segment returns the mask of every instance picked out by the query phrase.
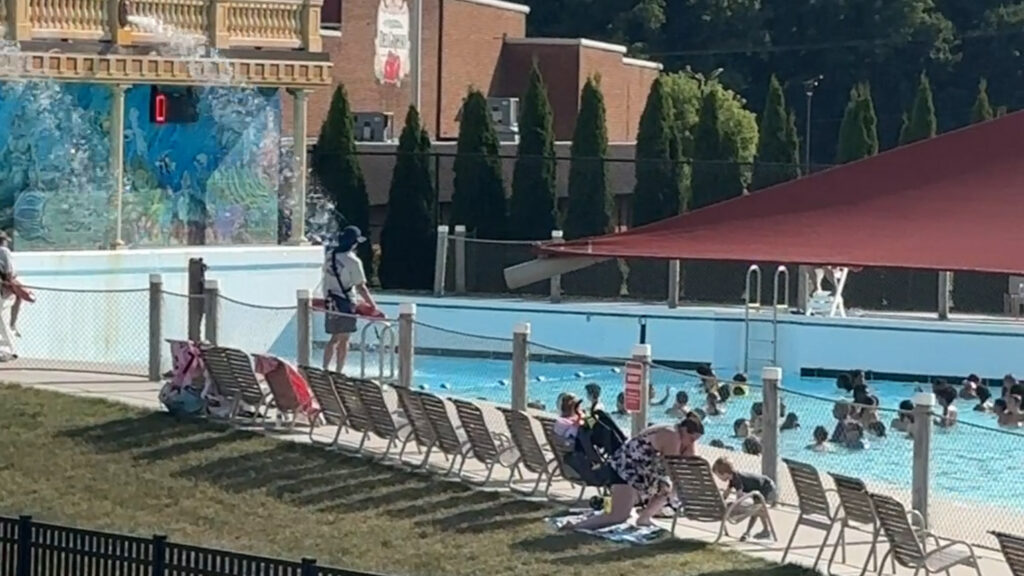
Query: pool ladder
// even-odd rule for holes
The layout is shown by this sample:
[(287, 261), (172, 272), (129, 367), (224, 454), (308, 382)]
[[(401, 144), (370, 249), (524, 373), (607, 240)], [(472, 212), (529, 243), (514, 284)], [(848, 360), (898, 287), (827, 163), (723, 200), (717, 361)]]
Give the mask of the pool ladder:
[[(773, 297), (769, 320), (764, 318), (764, 309), (761, 302), (762, 286), (762, 275), (760, 267), (756, 264), (750, 266), (747, 271), (744, 298), (744, 345), (743, 372), (749, 375), (752, 366), (757, 369), (767, 366), (776, 366), (778, 358), (778, 318), (780, 309), (787, 312), (789, 308), (789, 287), (790, 279), (788, 269), (780, 264), (775, 272), (773, 282)], [(754, 346), (771, 350), (760, 354), (751, 351)], [(761, 329), (767, 323), (770, 329), (766, 336)]]
[[(373, 378), (373, 374), (367, 375), (367, 355), (376, 352), (378, 361), (376, 378), (380, 383), (394, 382), (397, 377), (397, 336), (391, 323), (385, 320), (375, 320), (366, 324), (361, 332), (360, 349), (360, 378)], [(372, 342), (368, 342), (368, 336), (372, 328), (376, 336), (376, 347)]]

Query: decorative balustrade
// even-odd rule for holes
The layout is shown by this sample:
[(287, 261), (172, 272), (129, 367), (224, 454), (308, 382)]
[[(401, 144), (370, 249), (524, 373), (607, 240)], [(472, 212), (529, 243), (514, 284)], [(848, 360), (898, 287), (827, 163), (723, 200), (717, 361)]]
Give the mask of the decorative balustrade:
[(19, 41), (40, 40), (100, 41), (125, 46), (163, 44), (194, 46), (204, 44), (219, 50), (236, 48), (297, 49), (313, 52), (322, 50), (319, 29), (322, 0), (0, 0), (0, 39)]

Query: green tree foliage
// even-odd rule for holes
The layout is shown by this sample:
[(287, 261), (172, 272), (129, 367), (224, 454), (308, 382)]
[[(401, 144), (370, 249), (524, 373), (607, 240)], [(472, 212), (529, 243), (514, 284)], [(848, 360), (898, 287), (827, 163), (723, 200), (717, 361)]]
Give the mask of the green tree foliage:
[(759, 128), (759, 143), (752, 183), (753, 190), (764, 188), (799, 177), (799, 158), (798, 143), (795, 138), (795, 124), (791, 127), (790, 123), (793, 118), (787, 114), (783, 89), (777, 78), (773, 75), (770, 81), (768, 93)]
[(422, 127), (419, 112), (410, 105), (399, 141), (398, 150), (390, 187), (387, 216), (381, 233), (380, 246), (381, 250), (379, 274), (382, 287), (389, 289), (430, 289), (433, 283), (435, 252), (433, 222), (433, 204), (435, 200), (430, 158), (430, 137)]
[(612, 214), (613, 202), (607, 182), (606, 156), (608, 144), (604, 98), (596, 79), (589, 78), (582, 89), (580, 108), (575, 127), (571, 149), (571, 162), (568, 186), (568, 207), (563, 228), (567, 240), (604, 234), (611, 231), (613, 225)]
[[(792, 150), (796, 151), (798, 164), (799, 164), (800, 139), (797, 131), (796, 112), (791, 109), (787, 117), (786, 136), (787, 147), (791, 148)], [(796, 171), (796, 175), (799, 176), (800, 171), (799, 166)]]
[(468, 234), (477, 238), (498, 239), (505, 237), (507, 224), (507, 209), (497, 136), (493, 125), (486, 98), (481, 91), (471, 88), (462, 106), (456, 157), (453, 170), (454, 178), (452, 209), (454, 224), (465, 224)]
[(730, 139), (727, 134), (726, 122), (722, 115), (721, 94), (719, 90), (710, 89), (704, 94), (699, 121), (696, 128), (694, 162), (691, 182), (693, 209), (699, 209), (741, 195), (745, 190), (740, 166), (736, 159), (739, 153), (735, 139)]
[(637, 227), (679, 214), (683, 210), (685, 201), (682, 171), (675, 167), (681, 153), (674, 121), (671, 96), (664, 80), (658, 77), (652, 85), (640, 120), (637, 139), (635, 172), (636, 182), (632, 199), (632, 227)]
[[(366, 234), (369, 230), (369, 201), (365, 182), (358, 159), (354, 134), (354, 121), (344, 85), (339, 85), (333, 94), (329, 110), (320, 131), (313, 157), (312, 167), (315, 176), (330, 198), (334, 206), (339, 225), (356, 225)], [(373, 278), (373, 252), (369, 243), (363, 243), (359, 248), (358, 253), (368, 278)]]
[(550, 232), (557, 228), (556, 183), (556, 165), (554, 139), (553, 116), (546, 88), (536, 63), (531, 71), (528, 88), (523, 100), (519, 125), (520, 135), (517, 158), (513, 175), (510, 205), (510, 238), (524, 240), (540, 240), (550, 238)]
[(867, 149), (869, 157), (879, 152), (878, 121), (871, 92), (870, 86), (866, 81), (858, 86), (860, 97), (858, 104), (860, 108), (859, 113), (860, 118), (864, 126), (868, 144)]
[(970, 120), (972, 124), (986, 121), (994, 118), (994, 113), (989, 100), (987, 90), (987, 79), (981, 78), (978, 85), (978, 91), (976, 99), (971, 111), (971, 116)]
[(843, 164), (866, 158), (872, 154), (872, 145), (868, 131), (868, 123), (864, 116), (866, 108), (863, 103), (863, 93), (858, 85), (850, 90), (849, 100), (839, 130), (839, 140), (837, 148), (836, 163)]
[(918, 87), (909, 118), (909, 124), (899, 144), (907, 144), (933, 137), (937, 132), (937, 124), (936, 115), (930, 83), (926, 74), (922, 72), (920, 76)]

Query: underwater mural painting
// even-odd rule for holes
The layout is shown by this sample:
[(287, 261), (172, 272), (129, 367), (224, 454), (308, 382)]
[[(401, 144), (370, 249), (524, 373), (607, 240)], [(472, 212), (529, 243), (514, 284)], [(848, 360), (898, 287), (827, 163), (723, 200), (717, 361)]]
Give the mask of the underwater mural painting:
[[(278, 236), (278, 191), (281, 183), (280, 100), (277, 90), (213, 87), (198, 88), (198, 120), (191, 123), (154, 123), (150, 116), (150, 85), (129, 87), (125, 95), (122, 239), (127, 247), (152, 247), (197, 244), (275, 244)], [(111, 90), (108, 86), (37, 81), (0, 83), (0, 167), (0, 228), (12, 230), (18, 250), (63, 250), (108, 248), (116, 220), (112, 178), (109, 166)]]

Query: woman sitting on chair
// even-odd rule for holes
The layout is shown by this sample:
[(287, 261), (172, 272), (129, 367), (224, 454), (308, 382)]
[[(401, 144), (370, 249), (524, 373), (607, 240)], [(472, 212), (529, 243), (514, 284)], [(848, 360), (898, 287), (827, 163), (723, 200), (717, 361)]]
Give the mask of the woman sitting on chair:
[(566, 524), (562, 529), (595, 530), (627, 522), (635, 505), (642, 507), (636, 522), (638, 526), (651, 526), (653, 517), (662, 510), (669, 501), (672, 493), (671, 481), (661, 462), (662, 456), (695, 456), (697, 443), (704, 432), (703, 424), (695, 414), (691, 413), (675, 426), (657, 426), (649, 428), (627, 442), (610, 458), (608, 465), (613, 475), (611, 486), (611, 509), (609, 513), (593, 516), (577, 524)]

